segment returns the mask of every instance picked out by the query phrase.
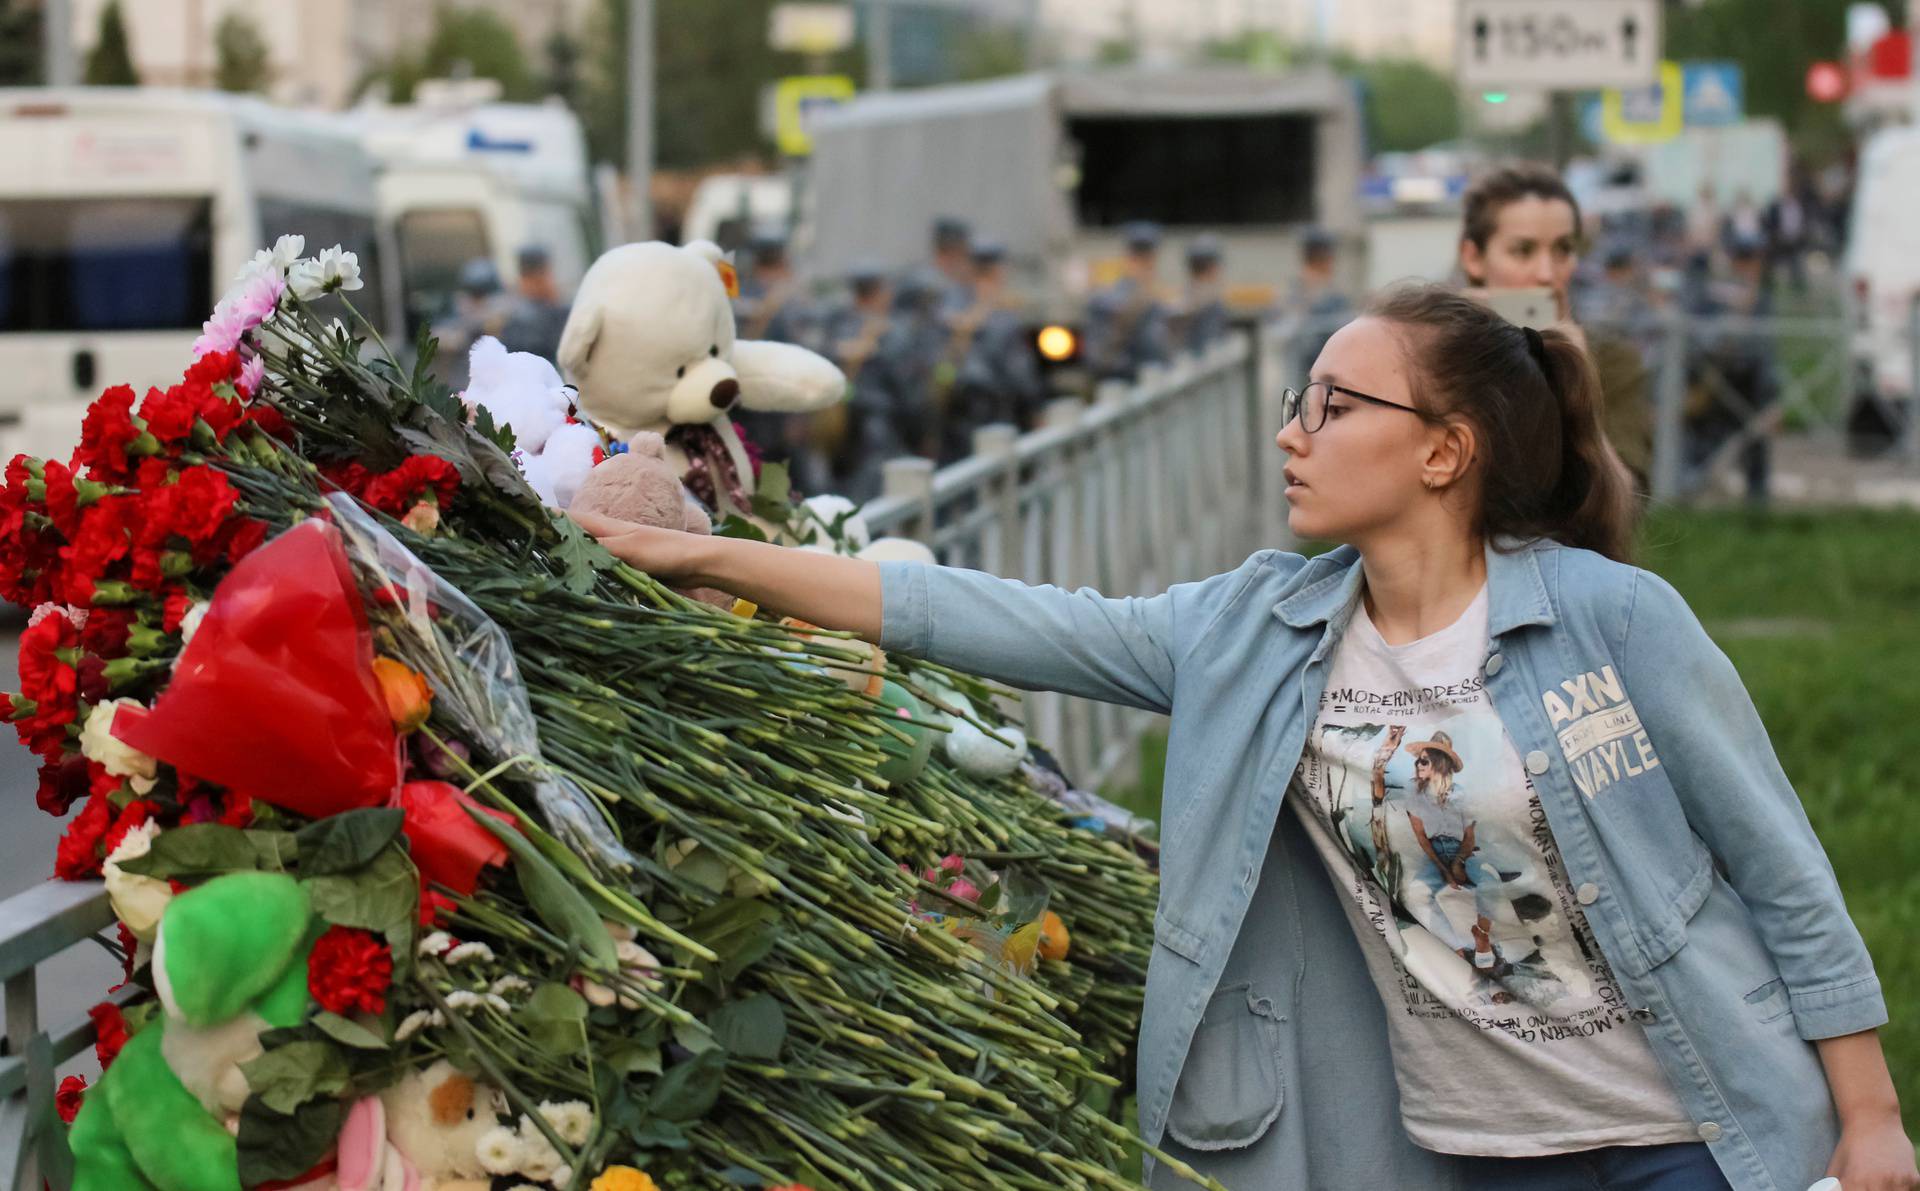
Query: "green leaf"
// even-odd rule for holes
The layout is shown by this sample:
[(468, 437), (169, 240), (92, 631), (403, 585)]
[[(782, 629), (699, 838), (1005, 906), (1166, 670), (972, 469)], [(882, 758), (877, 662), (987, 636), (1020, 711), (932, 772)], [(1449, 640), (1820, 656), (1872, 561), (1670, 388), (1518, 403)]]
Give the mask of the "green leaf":
[(623, 1039), (612, 1046), (606, 1053), (605, 1062), (622, 1075), (642, 1074), (656, 1076), (663, 1072), (660, 1046), (641, 1043), (636, 1040)]
[(127, 872), (159, 879), (208, 876), (226, 872), (255, 870), (285, 871), (299, 853), (295, 837), (286, 832), (246, 831), (218, 824), (203, 823), (181, 826), (157, 835), (148, 854), (119, 864)]
[(299, 831), (295, 837), (299, 848), (301, 875), (311, 877), (348, 873), (371, 862), (400, 832), (404, 816), (399, 808), (380, 807), (353, 810), (319, 819)]
[(336, 1047), (320, 1041), (298, 1041), (270, 1050), (240, 1066), (249, 1087), (266, 1107), (283, 1115), (290, 1114), (303, 1103), (320, 1096), (334, 1096), (346, 1089), (351, 1077), (345, 1058)]
[(684, 1123), (699, 1120), (709, 1112), (718, 1098), (724, 1077), (727, 1056), (723, 1050), (715, 1049), (694, 1056), (668, 1070), (655, 1085), (649, 1101), (650, 1112), (653, 1117), (673, 1122)]
[(672, 1029), (674, 1040), (680, 1047), (694, 1054), (701, 1054), (718, 1048), (720, 1044), (707, 1025), (697, 1020), (675, 1023)]
[(666, 1119), (652, 1118), (628, 1130), (628, 1138), (634, 1146), (643, 1151), (666, 1150), (686, 1150), (691, 1146), (680, 1127)]
[(515, 1016), (537, 1046), (542, 1050), (557, 1054), (580, 1053), (585, 1043), (585, 1026), (588, 1008), (586, 1001), (574, 990), (563, 984), (548, 982), (538, 986)]
[(322, 1011), (311, 1018), (311, 1024), (336, 1041), (351, 1048), (362, 1050), (388, 1050), (388, 1044), (381, 1035), (356, 1022), (332, 1012)]
[(616, 560), (602, 545), (570, 518), (557, 517), (552, 521), (561, 541), (549, 552), (562, 569), (564, 586), (571, 594), (584, 595), (593, 589), (596, 571), (613, 567)]
[(755, 492), (750, 501), (754, 513), (768, 520), (784, 522), (790, 517), (792, 485), (788, 465), (783, 462), (768, 461), (762, 464)]
[(767, 993), (757, 993), (746, 998), (725, 1004), (711, 1016), (709, 1024), (717, 1040), (732, 1054), (747, 1058), (778, 1061), (788, 1031), (784, 1012), (777, 1000)]
[(499, 838), (514, 855), (514, 871), (531, 906), (554, 934), (579, 948), (582, 954), (603, 970), (612, 971), (618, 967), (616, 949), (598, 914), (583, 894), (519, 831), (467, 806), (468, 814)]
[(742, 971), (769, 953), (779, 936), (779, 909), (759, 899), (731, 898), (716, 903), (699, 913), (688, 925), (687, 933), (717, 954), (722, 978), (731, 981)]
[(736, 538), (764, 542), (768, 540), (764, 532), (751, 522), (735, 513), (727, 513), (713, 528), (712, 535), (716, 537)]
[(406, 852), (391, 845), (370, 863), (352, 873), (309, 878), (303, 881), (316, 914), (331, 924), (385, 933), (403, 928), (410, 932), (415, 918), (419, 892), (419, 875)]
[(251, 1187), (264, 1182), (296, 1179), (317, 1164), (337, 1142), (345, 1114), (344, 1102), (331, 1098), (314, 1099), (300, 1106), (290, 1115), (278, 1113), (267, 1107), (259, 1095), (251, 1096), (242, 1107), (237, 1138), (238, 1174), (241, 1184)]

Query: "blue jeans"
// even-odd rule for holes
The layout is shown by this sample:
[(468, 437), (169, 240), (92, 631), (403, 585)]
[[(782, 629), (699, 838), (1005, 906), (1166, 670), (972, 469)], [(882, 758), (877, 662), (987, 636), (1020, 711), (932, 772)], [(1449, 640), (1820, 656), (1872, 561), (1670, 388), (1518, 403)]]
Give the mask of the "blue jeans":
[(1704, 1143), (1683, 1143), (1640, 1147), (1613, 1147), (1546, 1157), (1512, 1158), (1471, 1157), (1464, 1159), (1465, 1184), (1472, 1191), (1732, 1191)]

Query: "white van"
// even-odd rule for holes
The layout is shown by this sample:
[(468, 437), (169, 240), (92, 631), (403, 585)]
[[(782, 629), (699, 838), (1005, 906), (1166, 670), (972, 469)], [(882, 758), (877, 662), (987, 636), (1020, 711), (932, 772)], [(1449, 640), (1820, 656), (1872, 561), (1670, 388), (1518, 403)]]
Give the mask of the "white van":
[(1845, 258), (1846, 275), (1852, 286), (1857, 319), (1853, 350), (1864, 384), (1884, 401), (1908, 402), (1914, 391), (1912, 325), (1915, 301), (1920, 298), (1920, 225), (1914, 218), (1920, 202), (1920, 128), (1888, 127), (1872, 134), (1860, 153)]
[(337, 243), (357, 254), (368, 283), (352, 300), (377, 326), (388, 327), (374, 199), (374, 161), (335, 117), (277, 108), (255, 99), (213, 92), (117, 87), (0, 90), (0, 212), (0, 413), (8, 450), (64, 456), (76, 440), (84, 406), (112, 383), (163, 384), (185, 370), (189, 349), (221, 293), (257, 249), (285, 233), (303, 234), (311, 250)]
[(472, 90), (422, 84), (415, 104), (364, 104), (344, 114), (378, 162), (377, 203), (382, 224), (390, 228), (398, 254), (398, 288), (410, 339), (422, 323), (430, 324), (452, 313), (459, 271), (470, 259), (492, 260), (503, 285), (511, 289), (521, 248), (537, 245), (547, 251), (558, 290), (569, 296), (599, 251), (599, 234), (584, 136), (576, 116), (561, 103), (515, 104), (472, 101)]

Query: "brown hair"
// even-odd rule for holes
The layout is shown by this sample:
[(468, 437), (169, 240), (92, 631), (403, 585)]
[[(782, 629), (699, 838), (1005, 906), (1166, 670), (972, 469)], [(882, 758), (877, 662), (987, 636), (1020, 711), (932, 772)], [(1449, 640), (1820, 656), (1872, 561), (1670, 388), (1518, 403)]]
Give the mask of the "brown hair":
[(1462, 238), (1484, 253), (1497, 227), (1500, 212), (1511, 203), (1527, 197), (1564, 201), (1571, 207), (1576, 229), (1581, 225), (1580, 205), (1558, 173), (1546, 165), (1530, 162), (1517, 162), (1500, 167), (1476, 180), (1464, 194)]
[(1599, 379), (1580, 344), (1559, 330), (1533, 331), (1510, 324), (1482, 303), (1441, 286), (1417, 283), (1391, 288), (1375, 298), (1366, 312), (1405, 331), (1417, 410), (1432, 425), (1464, 418), (1477, 431), (1481, 498), (1477, 529), (1489, 538), (1548, 539), (1628, 562), (1633, 528), (1631, 481), (1602, 430)]

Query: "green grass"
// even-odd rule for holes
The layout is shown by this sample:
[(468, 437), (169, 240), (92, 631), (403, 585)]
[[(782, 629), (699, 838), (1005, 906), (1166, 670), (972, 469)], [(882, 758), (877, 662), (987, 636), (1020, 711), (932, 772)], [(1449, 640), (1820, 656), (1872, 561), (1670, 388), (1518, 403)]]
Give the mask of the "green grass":
[[(1730, 511), (1662, 511), (1645, 526), (1640, 564), (1673, 582), (1737, 667), (1839, 876), (1851, 912), (1875, 958), (1893, 1021), (1881, 1032), (1911, 1134), (1920, 1134), (1920, 513), (1860, 511), (1754, 513)], [(1166, 739), (1156, 732), (1143, 740), (1138, 777), (1106, 794), (1141, 814), (1157, 818)]]

